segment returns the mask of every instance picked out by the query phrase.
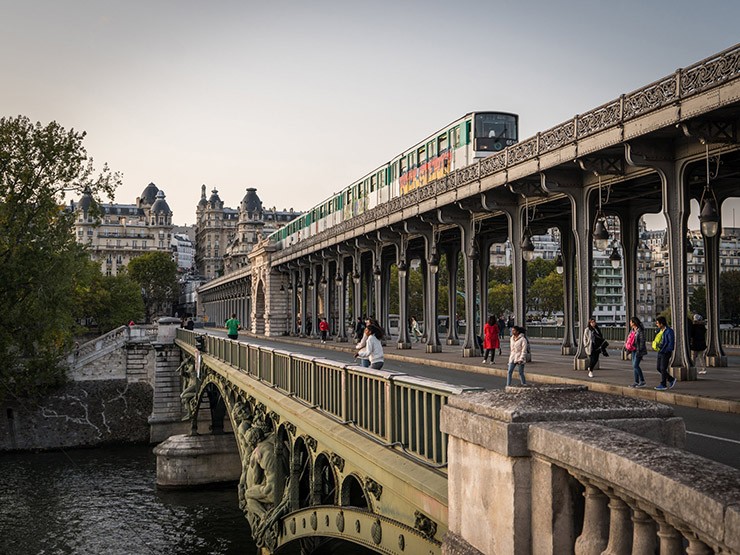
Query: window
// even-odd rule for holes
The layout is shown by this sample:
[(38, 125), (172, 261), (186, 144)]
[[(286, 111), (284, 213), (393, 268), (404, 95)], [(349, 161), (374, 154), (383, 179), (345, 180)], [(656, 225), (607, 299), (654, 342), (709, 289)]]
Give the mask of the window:
[(438, 146), (438, 152), (442, 152), (446, 150), (447, 150), (448, 146), (449, 146), (447, 133), (443, 135), (439, 136), (437, 140)]
[(457, 126), (452, 130), (451, 135), (453, 148), (457, 148), (460, 146), (461, 140), (461, 131), (460, 126)]

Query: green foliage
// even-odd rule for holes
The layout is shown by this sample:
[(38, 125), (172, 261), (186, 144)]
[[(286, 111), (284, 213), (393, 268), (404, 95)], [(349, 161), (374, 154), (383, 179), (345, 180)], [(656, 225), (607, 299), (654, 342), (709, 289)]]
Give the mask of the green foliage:
[(86, 257), (78, 263), (78, 278), (75, 284), (75, 292), (73, 297), (75, 302), (74, 314), (76, 319), (82, 321), (91, 319), (97, 328), (98, 333), (105, 333), (121, 325), (126, 325), (130, 320), (138, 321), (144, 318), (144, 307), (140, 288), (124, 271), (115, 276), (106, 276), (102, 275), (99, 264)]
[(529, 308), (543, 313), (549, 317), (554, 312), (563, 310), (564, 302), (563, 279), (555, 270), (545, 276), (537, 278), (534, 282), (527, 297), (528, 303), (532, 303)]
[(0, 354), (4, 361), (0, 368), (0, 398), (5, 394), (24, 396), (41, 394), (64, 381), (63, 356), (71, 344), (77, 303), (76, 294), (89, 275), (85, 252), (75, 241), (72, 232), (72, 214), (63, 209), (66, 193), (79, 194), (88, 186), (95, 198), (104, 193), (111, 195), (121, 178), (104, 167), (100, 174), (94, 175), (93, 162), (82, 145), (86, 133), (66, 130), (54, 122), (44, 126), (20, 116), (13, 118), (0, 118), (0, 304), (5, 310), (3, 325), (0, 329)]
[(155, 251), (136, 257), (129, 262), (128, 271), (131, 278), (141, 289), (147, 322), (151, 322), (154, 317), (171, 313), (172, 304), (177, 301), (179, 293), (179, 285), (177, 279), (177, 266), (168, 253), (159, 251)]
[(513, 284), (509, 283), (497, 283), (489, 285), (488, 296), (488, 306), (491, 311), (491, 314), (500, 316), (507, 312), (513, 312)]
[(720, 319), (728, 319), (734, 321), (740, 319), (740, 270), (723, 271), (720, 275), (719, 285)]
[[(706, 317), (707, 313), (706, 308), (706, 287), (702, 285), (696, 287), (690, 297), (689, 302), (689, 307), (691, 314), (699, 314)], [(740, 294), (739, 290), (738, 294)]]
[(511, 284), (513, 280), (512, 279), (512, 268), (509, 264), (509, 266), (494, 266), (489, 269), (489, 283), (491, 282), (505, 284)]
[(533, 285), (538, 279), (543, 278), (556, 272), (556, 262), (553, 260), (546, 260), (542, 258), (535, 258), (535, 259), (527, 263), (526, 270), (526, 290), (529, 292)]

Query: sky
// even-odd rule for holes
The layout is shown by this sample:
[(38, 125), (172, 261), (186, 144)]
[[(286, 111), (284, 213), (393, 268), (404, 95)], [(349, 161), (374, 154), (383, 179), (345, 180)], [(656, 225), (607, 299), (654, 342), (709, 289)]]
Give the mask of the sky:
[[(617, 2), (594, 0), (384, 1), (328, 1), (0, 0), (0, 117), (23, 115), (44, 124), (53, 120), (68, 128), (86, 131), (85, 147), (99, 168), (104, 162), (124, 176), (114, 201), (131, 205), (151, 181), (164, 191), (176, 225), (193, 224), (202, 184), (218, 191), (226, 206), (237, 208), (248, 187), (255, 187), (264, 207), (307, 210), (458, 117), (477, 109), (519, 113), (522, 140), (734, 45), (740, 38), (740, 1), (624, 0)], [(726, 203), (724, 224), (731, 225), (734, 206), (740, 226), (740, 202)]]

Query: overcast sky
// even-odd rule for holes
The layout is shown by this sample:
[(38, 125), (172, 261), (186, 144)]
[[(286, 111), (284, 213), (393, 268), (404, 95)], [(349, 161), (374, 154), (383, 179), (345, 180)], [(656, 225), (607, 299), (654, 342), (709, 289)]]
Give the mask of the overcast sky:
[(65, 127), (87, 131), (86, 148), (99, 167), (104, 162), (123, 174), (124, 184), (116, 193), (116, 202), (133, 203), (150, 181), (165, 192), (177, 224), (193, 224), (202, 184), (217, 189), (226, 206), (237, 207), (248, 187), (255, 187), (265, 207), (308, 209), (463, 114), (479, 109), (519, 113), (521, 140), (740, 42), (740, 3), (734, 0), (508, 1), (309, 1), (0, 0), (0, 116), (24, 115), (43, 123), (55, 120)]

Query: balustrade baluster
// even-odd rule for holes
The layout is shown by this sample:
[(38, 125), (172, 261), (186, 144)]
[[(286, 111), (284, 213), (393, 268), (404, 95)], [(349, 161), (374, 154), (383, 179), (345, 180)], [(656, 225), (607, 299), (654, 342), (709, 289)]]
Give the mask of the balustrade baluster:
[(632, 555), (654, 555), (656, 544), (656, 528), (655, 523), (649, 515), (643, 511), (638, 509), (634, 509), (632, 517), (633, 529)]
[(705, 544), (705, 543), (698, 539), (689, 537), (688, 540), (689, 544), (686, 551), (687, 555), (709, 555), (715, 552)]
[(679, 555), (684, 553), (683, 544), (683, 539), (681, 535), (677, 530), (662, 519), (658, 518), (656, 520), (658, 524), (658, 535), (660, 542), (660, 555)]
[(611, 497), (608, 505), (610, 512), (609, 542), (606, 549), (602, 553), (602, 555), (630, 555), (631, 553), (633, 531), (630, 516), (631, 511), (629, 506), (623, 501), (616, 497)]
[(606, 549), (608, 541), (609, 525), (608, 497), (597, 488), (590, 485), (586, 485), (584, 495), (585, 499), (584, 522), (582, 534), (577, 539), (575, 545), (575, 555), (599, 555)]

